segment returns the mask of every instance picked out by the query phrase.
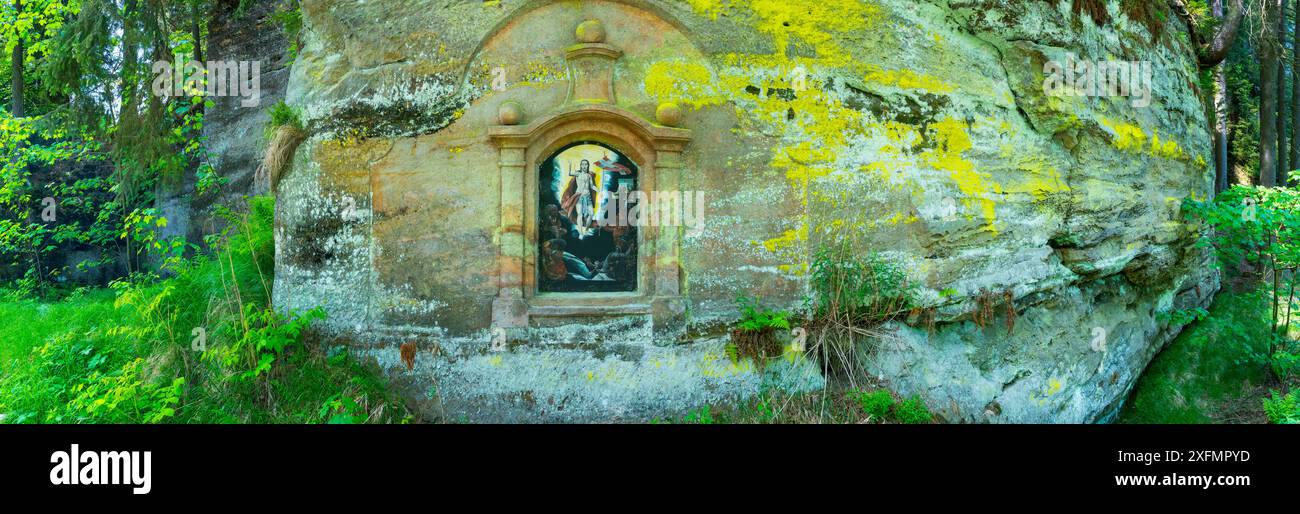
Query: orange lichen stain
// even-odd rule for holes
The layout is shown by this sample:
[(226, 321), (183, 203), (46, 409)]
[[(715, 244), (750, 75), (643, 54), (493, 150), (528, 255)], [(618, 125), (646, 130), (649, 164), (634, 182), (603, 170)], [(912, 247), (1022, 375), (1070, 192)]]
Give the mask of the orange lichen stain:
[(921, 154), (921, 158), (935, 169), (947, 171), (965, 197), (962, 201), (968, 207), (978, 207), (986, 223), (986, 230), (996, 234), (996, 204), (992, 198), (993, 191), (1001, 189), (1000, 185), (990, 181), (982, 174), (976, 170), (974, 164), (961, 155), (974, 147), (963, 122), (947, 117), (931, 126), (930, 130), (937, 147)]

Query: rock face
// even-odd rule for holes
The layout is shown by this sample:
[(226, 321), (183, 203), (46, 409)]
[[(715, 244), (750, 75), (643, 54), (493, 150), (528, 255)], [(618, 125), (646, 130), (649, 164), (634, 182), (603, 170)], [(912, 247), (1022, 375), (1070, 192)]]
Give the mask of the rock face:
[(205, 111), (204, 130), (209, 165), (215, 175), (224, 179), (224, 184), (205, 194), (195, 195), (197, 176), (188, 173), (183, 184), (166, 184), (159, 192), (159, 209), (170, 222), (160, 237), (184, 236), (191, 241), (202, 241), (204, 235), (218, 232), (224, 220), (210, 212), (213, 205), (242, 205), (244, 196), (268, 194), (269, 184), (265, 177), (257, 176), (266, 145), (264, 129), (269, 119), (267, 108), (283, 100), (288, 82), (290, 58), (285, 50), (290, 46), (284, 32), (272, 16), (275, 11), (285, 9), (287, 2), (280, 0), (248, 2), (247, 10), (240, 11), (235, 4), (220, 2), (215, 4), (204, 57), (206, 61), (255, 61), (259, 63), (259, 95), (255, 104), (243, 105), (246, 100), (239, 95), (209, 97), (214, 107)]
[[(934, 313), (934, 325), (913, 319), (884, 326), (892, 335), (864, 350), (873, 372), (903, 395), (918, 394), (945, 420), (968, 422), (1094, 422), (1112, 417), (1148, 361), (1178, 332), (1160, 314), (1209, 302), (1219, 280), (1180, 219), (1180, 200), (1212, 193), (1209, 139), (1186, 27), (1162, 6), (1137, 8), (1109, 0), (1100, 19), (1078, 14), (1071, 1), (848, 0), (481, 2), (303, 0), (303, 48), (289, 79), (287, 103), (302, 109), (310, 134), (278, 186), (276, 303), (285, 310), (323, 306), (331, 313), (323, 332), (379, 359), (398, 382), (452, 420), (576, 420), (645, 419), (751, 394), (761, 387), (810, 388), (821, 382), (805, 365), (784, 363), (763, 371), (728, 359), (715, 329), (737, 320), (736, 294), (761, 297), (766, 305), (799, 310), (810, 290), (809, 268), (819, 248), (844, 242), (903, 264)], [(636, 295), (595, 299), (537, 294), (536, 186), (538, 165), (557, 144), (584, 139), (638, 155), (657, 188), (704, 193), (702, 226), (644, 230), (643, 279)], [(1152, 70), (1149, 104), (1120, 96), (1054, 96), (1045, 92), (1045, 64), (1072, 60), (1147, 62)], [(397, 345), (410, 340), (421, 345), (413, 371), (400, 364)]]

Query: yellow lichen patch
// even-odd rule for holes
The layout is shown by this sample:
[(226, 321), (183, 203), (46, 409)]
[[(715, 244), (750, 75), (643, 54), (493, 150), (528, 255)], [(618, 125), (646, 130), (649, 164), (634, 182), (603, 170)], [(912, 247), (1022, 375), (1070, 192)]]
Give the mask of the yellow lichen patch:
[(921, 135), (915, 126), (894, 121), (889, 121), (881, 125), (877, 126), (883, 133), (890, 143), (881, 149), (882, 153), (895, 154), (902, 154), (907, 152), (921, 140)]
[(548, 86), (558, 82), (568, 80), (568, 73), (562, 64), (534, 61), (530, 61), (524, 64), (524, 69), (519, 81), (514, 85), (535, 88)]
[(756, 30), (771, 35), (779, 53), (786, 53), (792, 37), (813, 47), (824, 64), (834, 66), (846, 64), (852, 60), (834, 39), (832, 32), (846, 32), (852, 30), (869, 30), (879, 22), (881, 12), (879, 8), (867, 2), (859, 0), (754, 0), (749, 6), (757, 18)]
[(1147, 141), (1147, 137), (1144, 131), (1139, 127), (1135, 125), (1102, 118), (1100, 121), (1102, 125), (1109, 129), (1112, 133), (1112, 143), (1115, 148), (1124, 151), (1141, 152), (1145, 148)]
[(770, 252), (775, 252), (788, 249), (795, 247), (797, 243), (808, 240), (808, 230), (805, 224), (796, 230), (788, 230), (781, 236), (763, 242), (760, 244)]
[(735, 376), (754, 372), (755, 368), (754, 363), (748, 359), (738, 362), (732, 361), (731, 358), (724, 354), (714, 353), (711, 352), (704, 355), (699, 364), (700, 371), (703, 376), (713, 378), (722, 378)]
[(723, 104), (728, 100), (725, 91), (719, 89), (719, 80), (703, 64), (680, 61), (661, 61), (652, 64), (646, 72), (644, 86), (647, 95), (659, 102), (672, 102), (685, 106), (696, 108)]
[[(757, 0), (742, 2), (725, 2), (721, 0), (689, 0), (696, 13), (714, 19), (720, 15), (738, 8), (746, 8), (753, 18), (754, 28), (772, 37), (777, 57), (791, 59), (787, 54), (791, 42), (797, 42), (810, 46), (815, 50), (818, 63), (824, 66), (841, 66), (853, 63), (853, 59), (835, 39), (834, 33), (871, 30), (880, 24), (882, 10), (868, 0)], [(737, 11), (737, 18), (746, 13)]]
[(1168, 159), (1179, 160), (1184, 159), (1186, 155), (1182, 148), (1175, 141), (1169, 140), (1161, 141), (1158, 132), (1152, 134), (1151, 151), (1152, 155)]
[(689, 0), (689, 2), (696, 12), (700, 14), (708, 17), (713, 20), (717, 19), (724, 9), (723, 0)]
[(953, 86), (934, 76), (919, 73), (909, 70), (888, 70), (872, 65), (868, 65), (868, 71), (864, 79), (869, 82), (901, 89), (917, 89), (937, 93), (948, 93), (954, 90)]
[(1189, 160), (1189, 156), (1180, 144), (1173, 140), (1162, 139), (1158, 132), (1148, 136), (1142, 128), (1130, 123), (1102, 118), (1099, 122), (1112, 133), (1112, 144), (1116, 149), (1136, 154), (1171, 160), (1185, 161)]
[(974, 147), (962, 121), (948, 117), (930, 126), (931, 135), (937, 146), (921, 155), (925, 162), (936, 169), (947, 171), (965, 198), (961, 201), (968, 207), (977, 207), (987, 224), (987, 230), (997, 234), (996, 221), (996, 205), (992, 197), (993, 191), (1001, 189), (1000, 185), (990, 181), (982, 174), (976, 170), (974, 164), (963, 157), (963, 153)]
[(1004, 144), (1002, 148), (1001, 158), (1014, 163), (1015, 168), (1021, 172), (1022, 181), (1017, 184), (1003, 188), (1000, 192), (1007, 193), (1029, 193), (1041, 201), (1047, 194), (1070, 191), (1068, 185), (1057, 168), (1051, 164), (1050, 160), (1046, 156), (1021, 150), (1010, 144)]

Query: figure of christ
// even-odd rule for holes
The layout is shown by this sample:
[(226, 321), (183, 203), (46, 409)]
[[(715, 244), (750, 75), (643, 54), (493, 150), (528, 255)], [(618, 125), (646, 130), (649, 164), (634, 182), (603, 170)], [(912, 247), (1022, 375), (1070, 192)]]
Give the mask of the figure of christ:
[[(585, 159), (580, 162), (580, 168), (576, 171), (570, 169), (568, 175), (574, 178), (573, 183), (565, 192), (565, 198), (562, 203), (576, 202), (574, 205), (575, 221), (577, 225), (580, 239), (585, 238), (595, 218), (594, 200), (596, 191), (595, 184), (595, 176), (590, 167), (590, 161)], [(577, 200), (573, 200), (571, 195), (575, 195)]]

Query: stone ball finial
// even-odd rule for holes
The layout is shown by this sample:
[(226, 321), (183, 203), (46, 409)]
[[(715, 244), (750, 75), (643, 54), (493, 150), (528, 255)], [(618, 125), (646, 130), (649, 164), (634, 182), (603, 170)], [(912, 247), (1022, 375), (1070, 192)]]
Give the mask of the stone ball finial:
[(602, 23), (598, 20), (593, 19), (585, 21), (578, 25), (576, 32), (576, 37), (580, 43), (605, 43), (606, 33)]
[(507, 101), (500, 105), (498, 111), (498, 121), (503, 125), (517, 125), (522, 121), (524, 113), (523, 107), (519, 102), (513, 101)]
[(682, 110), (676, 103), (666, 102), (659, 105), (656, 110), (655, 116), (659, 124), (670, 127), (677, 127), (682, 122), (683, 114)]

